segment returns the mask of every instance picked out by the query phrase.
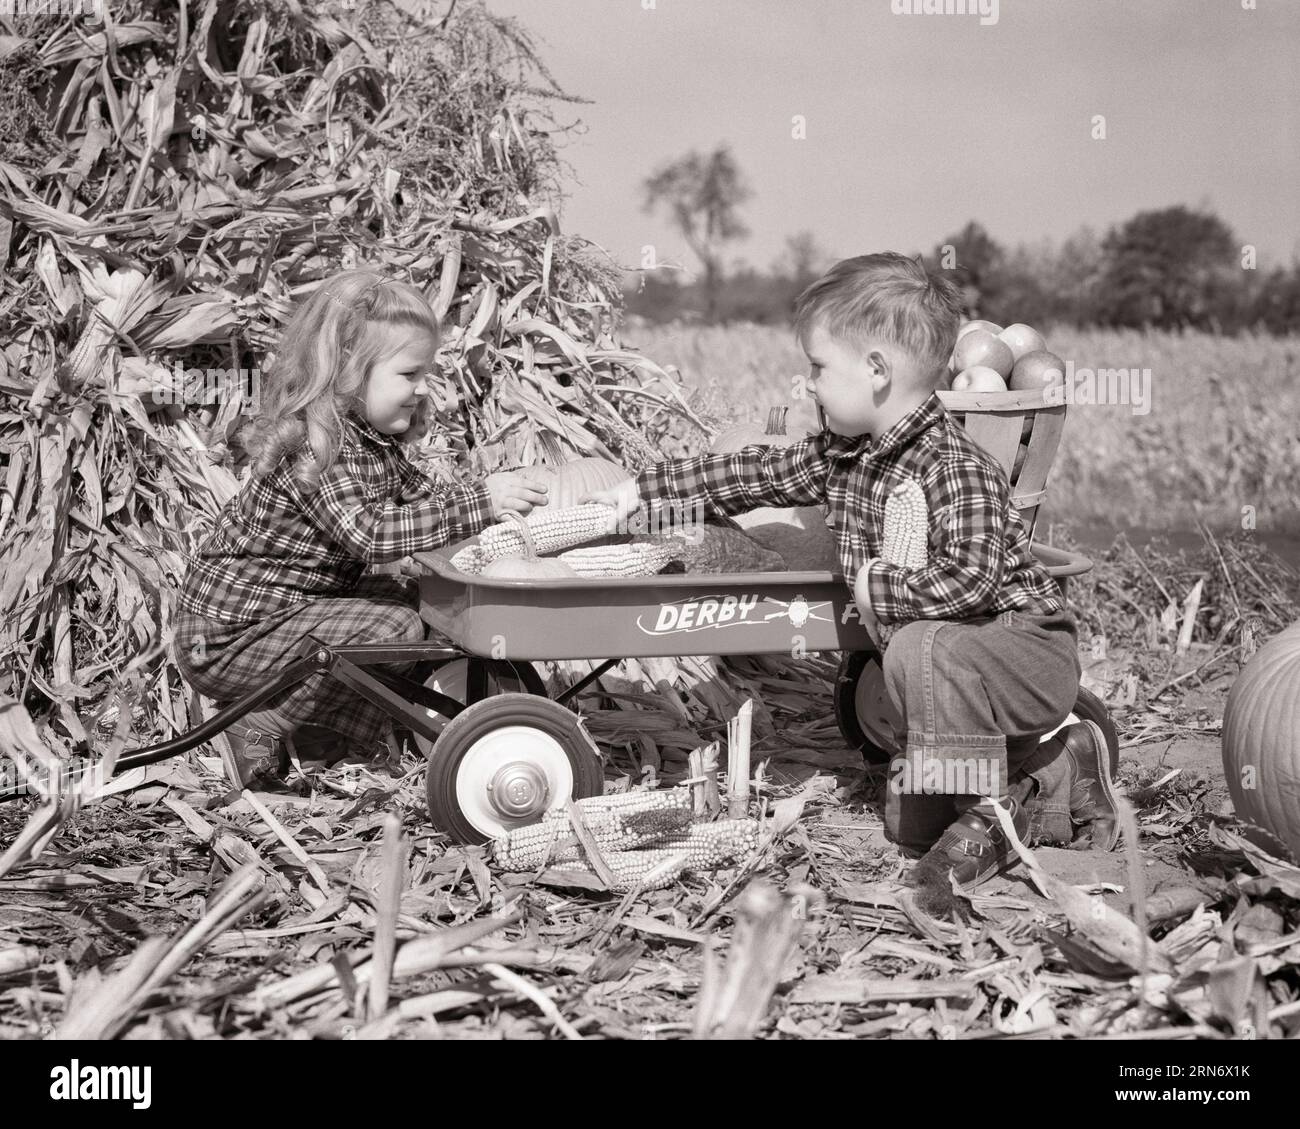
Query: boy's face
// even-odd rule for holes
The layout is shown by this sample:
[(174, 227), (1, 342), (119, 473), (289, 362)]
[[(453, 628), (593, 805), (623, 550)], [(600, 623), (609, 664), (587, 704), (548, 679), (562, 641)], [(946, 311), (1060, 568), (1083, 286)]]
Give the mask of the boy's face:
[(425, 334), (408, 335), (397, 352), (378, 362), (372, 368), (365, 389), (365, 415), (369, 423), (382, 434), (397, 435), (409, 430), (422, 399), (427, 394), (430, 375), (435, 359), (436, 343)]
[(808, 390), (824, 411), (828, 427), (836, 434), (850, 438), (873, 432), (878, 414), (872, 364), (867, 358), (833, 338), (818, 324), (800, 341), (811, 365), (811, 379)]

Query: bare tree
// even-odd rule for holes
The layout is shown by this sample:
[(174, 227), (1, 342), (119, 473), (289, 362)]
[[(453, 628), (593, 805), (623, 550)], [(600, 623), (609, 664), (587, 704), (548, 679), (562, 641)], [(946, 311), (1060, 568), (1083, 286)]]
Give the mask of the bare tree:
[(775, 265), (775, 272), (785, 274), (797, 289), (802, 289), (819, 276), (830, 255), (822, 248), (815, 236), (810, 230), (804, 229), (786, 237), (784, 250)]
[(695, 151), (663, 166), (643, 182), (644, 211), (651, 212), (660, 205), (666, 208), (674, 223), (702, 264), (707, 317), (712, 321), (716, 315), (718, 294), (723, 272), (721, 257), (725, 244), (744, 237), (749, 232), (737, 216), (738, 206), (752, 196), (728, 147), (722, 144), (710, 154), (702, 155)]

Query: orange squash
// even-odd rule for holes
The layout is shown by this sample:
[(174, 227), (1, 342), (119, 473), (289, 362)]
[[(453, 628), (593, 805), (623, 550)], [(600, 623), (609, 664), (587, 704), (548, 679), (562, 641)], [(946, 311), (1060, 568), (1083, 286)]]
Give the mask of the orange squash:
[(1222, 729), (1222, 752), (1225, 774), (1234, 807), (1241, 818), (1265, 828), (1288, 846), (1294, 856), (1300, 859), (1300, 621), (1271, 640), (1248, 661), (1228, 695)]

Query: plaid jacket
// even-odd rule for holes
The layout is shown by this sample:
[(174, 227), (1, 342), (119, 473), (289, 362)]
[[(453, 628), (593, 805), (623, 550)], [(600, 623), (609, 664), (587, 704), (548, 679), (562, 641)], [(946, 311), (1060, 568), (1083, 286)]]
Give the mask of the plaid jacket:
[[(1033, 555), (1002, 469), (950, 416), (935, 394), (874, 441), (868, 436), (848, 440), (828, 430), (788, 447), (670, 460), (647, 468), (636, 478), (640, 495), (653, 511), (668, 501), (678, 506), (703, 504), (706, 514), (733, 514), (764, 506), (828, 505), (845, 578), (851, 587), (861, 566), (882, 553), (885, 501), (890, 492), (908, 477), (920, 481), (929, 509), (928, 566), (914, 571), (880, 561), (870, 570), (869, 589), (872, 608), (881, 624), (900, 624), (919, 619), (966, 619), (1014, 610), (1043, 614), (1065, 610), (1057, 585)], [(672, 520), (666, 507), (659, 520)]]
[(368, 565), (397, 561), (414, 552), (440, 547), (478, 532), (492, 521), (490, 501), (485, 486), (450, 487), (434, 482), (409, 462), (398, 439), (383, 435), (360, 418), (345, 418), (338, 459), (321, 477), (319, 491), (305, 495), (291, 477), (288, 458), (268, 476), (250, 481), (224, 508), (214, 530), (191, 563), (181, 595), (181, 610), (234, 625), (251, 624), (295, 602), (321, 597), (348, 595)]

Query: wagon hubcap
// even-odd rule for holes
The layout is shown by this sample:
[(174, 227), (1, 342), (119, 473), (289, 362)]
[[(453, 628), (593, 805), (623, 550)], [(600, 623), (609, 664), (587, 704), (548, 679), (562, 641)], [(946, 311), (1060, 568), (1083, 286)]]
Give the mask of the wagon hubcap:
[(514, 761), (500, 768), (487, 787), (492, 804), (503, 817), (510, 819), (522, 819), (541, 814), (545, 809), (549, 794), (549, 788), (545, 774), (537, 765), (523, 761)]
[(549, 809), (573, 794), (574, 770), (564, 746), (546, 731), (530, 725), (504, 725), (483, 734), (468, 747), (456, 772), (455, 799), (465, 818), (478, 833), (495, 838), (516, 827), (538, 820)]

